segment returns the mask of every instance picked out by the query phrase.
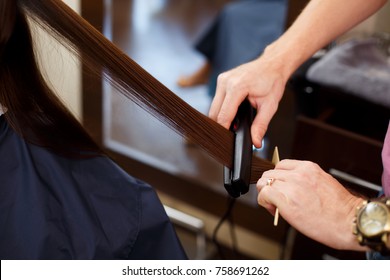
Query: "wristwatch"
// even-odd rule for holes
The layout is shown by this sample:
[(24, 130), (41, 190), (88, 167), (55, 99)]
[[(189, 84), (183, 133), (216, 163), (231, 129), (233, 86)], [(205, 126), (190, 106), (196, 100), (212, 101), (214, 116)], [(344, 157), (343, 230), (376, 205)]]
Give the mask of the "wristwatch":
[(388, 255), (390, 251), (390, 198), (381, 198), (381, 199), (365, 201), (362, 205), (357, 208), (356, 215), (355, 224), (353, 232), (355, 234), (360, 245), (367, 246), (374, 250)]

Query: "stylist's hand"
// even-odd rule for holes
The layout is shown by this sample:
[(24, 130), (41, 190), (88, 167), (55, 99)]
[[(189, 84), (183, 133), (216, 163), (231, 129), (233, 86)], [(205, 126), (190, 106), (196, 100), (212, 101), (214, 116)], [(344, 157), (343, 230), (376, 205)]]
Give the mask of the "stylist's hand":
[(216, 93), (210, 109), (209, 116), (223, 126), (228, 129), (236, 114), (239, 106), (246, 97), (255, 109), (257, 109), (257, 114), (252, 125), (251, 132), (253, 144), (257, 147), (261, 147), (261, 142), (268, 127), (269, 122), (277, 110), (279, 102), (282, 97), (288, 77), (283, 77), (281, 69), (276, 62), (267, 58), (263, 55), (262, 57), (233, 69), (218, 76)]
[[(357, 243), (356, 238), (352, 233), (352, 226), (356, 208), (364, 200), (353, 195), (348, 191), (336, 180), (330, 175), (323, 171), (318, 165), (307, 161), (287, 160), (283, 160), (276, 165), (275, 169), (264, 172), (257, 184), (258, 193), (258, 203), (274, 215), (277, 206), (279, 209), (280, 215), (292, 226), (305, 235), (328, 246), (338, 249), (363, 250), (364, 248)], [(271, 185), (267, 185), (267, 180), (272, 177), (274, 180)]]

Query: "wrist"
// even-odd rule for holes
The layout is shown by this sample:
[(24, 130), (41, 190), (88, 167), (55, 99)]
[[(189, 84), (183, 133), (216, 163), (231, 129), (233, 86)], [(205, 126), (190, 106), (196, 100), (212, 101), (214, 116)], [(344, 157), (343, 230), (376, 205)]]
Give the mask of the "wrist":
[(347, 205), (349, 209), (347, 216), (346, 223), (346, 228), (345, 226), (343, 237), (344, 235), (345, 239), (343, 242), (345, 244), (345, 248), (341, 248), (346, 250), (363, 251), (369, 251), (369, 247), (361, 245), (358, 240), (355, 233), (356, 221), (356, 213), (357, 209), (363, 205), (366, 200), (362, 198), (358, 197), (354, 197)]
[(268, 61), (268, 64), (278, 69), (278, 72), (281, 76), (286, 83), (291, 76), (295, 72), (306, 59), (306, 56), (299, 52), (294, 50), (294, 48), (290, 47), (283, 47), (283, 42), (275, 41), (275, 42), (267, 46), (264, 51), (262, 55), (259, 59)]

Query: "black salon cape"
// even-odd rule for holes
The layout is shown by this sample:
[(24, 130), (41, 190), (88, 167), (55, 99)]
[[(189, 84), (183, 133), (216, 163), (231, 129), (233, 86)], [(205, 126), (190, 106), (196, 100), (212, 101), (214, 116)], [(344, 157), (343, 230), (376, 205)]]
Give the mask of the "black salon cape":
[(185, 259), (186, 256), (160, 201), (151, 187), (131, 177), (106, 157), (78, 160), (72, 160), (58, 156), (40, 147), (27, 143), (8, 126), (4, 116), (0, 116), (0, 259)]

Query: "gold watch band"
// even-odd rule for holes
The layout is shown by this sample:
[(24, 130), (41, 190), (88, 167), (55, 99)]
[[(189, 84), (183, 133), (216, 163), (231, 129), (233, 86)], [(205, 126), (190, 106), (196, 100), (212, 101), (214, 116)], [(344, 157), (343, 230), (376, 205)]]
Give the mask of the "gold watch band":
[[(354, 221), (354, 227), (353, 232), (357, 237), (359, 244), (363, 246), (367, 246), (374, 251), (377, 251), (384, 255), (390, 255), (390, 197), (384, 197), (382, 198), (374, 199), (363, 202), (356, 210), (356, 215)], [(380, 205), (379, 209), (382, 208), (382, 214), (385, 213), (386, 220), (383, 229), (379, 233), (372, 235), (364, 234), (364, 223), (360, 225), (361, 219), (361, 215), (367, 214), (363, 212), (365, 212), (370, 205)]]

